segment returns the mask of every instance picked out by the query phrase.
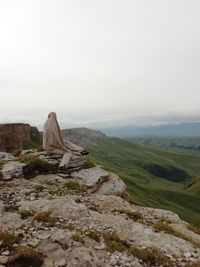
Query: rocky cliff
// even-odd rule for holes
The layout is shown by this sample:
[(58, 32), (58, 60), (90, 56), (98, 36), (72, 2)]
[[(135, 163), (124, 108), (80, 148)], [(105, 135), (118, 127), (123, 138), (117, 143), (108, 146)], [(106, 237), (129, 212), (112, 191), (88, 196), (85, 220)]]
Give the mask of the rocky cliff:
[(38, 129), (35, 127), (30, 126), (29, 124), (17, 123), (11, 123), (7, 124), (0, 124), (0, 151), (4, 151), (8, 152), (17, 150), (21, 149), (24, 143), (32, 142), (40, 140), (40, 135)]
[(26, 150), (17, 158), (8, 153), (0, 153), (0, 167), (1, 171), (0, 192), (0, 267), (15, 267), (39, 266), (50, 267), (103, 267), (120, 266), (127, 267), (168, 266), (200, 266), (200, 230), (181, 220), (175, 213), (165, 210), (148, 208), (134, 205), (129, 199), (124, 182), (118, 175), (108, 172), (101, 167), (92, 165), (86, 158), (78, 157), (72, 158), (69, 168), (65, 169), (57, 167), (62, 159), (59, 155), (51, 155), (35, 150)]

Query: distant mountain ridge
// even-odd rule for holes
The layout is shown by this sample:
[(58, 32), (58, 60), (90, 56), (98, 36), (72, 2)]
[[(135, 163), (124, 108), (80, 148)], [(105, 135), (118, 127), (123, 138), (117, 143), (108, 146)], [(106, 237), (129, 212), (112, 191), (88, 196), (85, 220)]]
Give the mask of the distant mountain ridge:
[(131, 137), (152, 136), (183, 136), (181, 137), (190, 136), (200, 136), (200, 123), (194, 123), (189, 123), (169, 124), (154, 126), (128, 126), (118, 127), (102, 128), (101, 130), (106, 134), (110, 136), (130, 138)]

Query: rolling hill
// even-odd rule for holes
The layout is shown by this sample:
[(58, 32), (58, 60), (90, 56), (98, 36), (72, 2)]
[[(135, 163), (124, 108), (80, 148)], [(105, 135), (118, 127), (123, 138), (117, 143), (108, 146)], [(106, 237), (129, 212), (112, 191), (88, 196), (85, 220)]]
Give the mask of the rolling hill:
[(196, 225), (200, 225), (200, 197), (199, 193), (200, 189), (200, 153), (186, 152), (178, 150), (168, 150), (161, 148), (135, 143), (117, 138), (109, 137), (98, 131), (91, 130), (84, 128), (76, 128), (78, 129), (63, 130), (63, 136), (76, 143), (90, 150), (92, 156), (98, 164), (103, 165), (106, 169), (118, 173), (123, 179), (127, 185), (130, 194), (134, 203), (147, 206), (168, 209), (172, 210), (179, 214), (185, 220)]

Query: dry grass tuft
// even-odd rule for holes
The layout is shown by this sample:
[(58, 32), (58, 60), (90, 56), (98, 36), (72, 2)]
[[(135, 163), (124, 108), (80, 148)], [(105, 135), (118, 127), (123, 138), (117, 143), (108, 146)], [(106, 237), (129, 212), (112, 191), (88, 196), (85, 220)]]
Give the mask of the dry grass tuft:
[(40, 252), (32, 248), (25, 246), (19, 248), (14, 256), (10, 257), (8, 262), (6, 266), (9, 267), (39, 267), (43, 265), (44, 259), (44, 255)]
[(128, 251), (129, 251), (130, 254), (142, 260), (147, 264), (147, 266), (158, 266), (168, 267), (173, 266), (172, 263), (171, 259), (165, 255), (164, 254), (162, 251), (156, 248), (140, 248), (135, 246), (131, 246)]
[(81, 233), (77, 232), (74, 234), (73, 233), (72, 239), (77, 242), (84, 243), (83, 236), (82, 237)]
[(13, 244), (18, 243), (20, 241), (19, 237), (13, 234), (12, 234), (7, 231), (0, 231), (0, 241), (2, 241), (2, 244), (0, 246), (2, 248), (12, 248)]
[(49, 215), (52, 213), (45, 211), (44, 211), (37, 213), (34, 217), (34, 219), (38, 220), (37, 221), (45, 223), (52, 227), (55, 226), (55, 225), (58, 220), (56, 217), (53, 217)]
[(111, 232), (105, 231), (106, 232), (102, 232), (104, 233), (102, 234), (107, 246), (108, 251), (111, 252), (117, 251), (122, 252), (126, 250), (127, 249), (127, 245), (125, 243), (119, 236), (116, 232), (116, 231)]
[(123, 214), (127, 214), (129, 218), (137, 222), (143, 223), (144, 222), (144, 218), (142, 214), (139, 212), (135, 210), (126, 209), (120, 208), (116, 208), (111, 211), (113, 212), (118, 212)]

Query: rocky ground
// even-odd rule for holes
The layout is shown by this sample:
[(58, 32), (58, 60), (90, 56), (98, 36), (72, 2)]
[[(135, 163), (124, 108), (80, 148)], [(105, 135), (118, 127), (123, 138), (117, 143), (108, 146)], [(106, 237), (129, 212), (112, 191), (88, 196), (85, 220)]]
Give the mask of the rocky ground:
[(142, 207), (132, 204), (126, 192), (126, 187), (123, 181), (116, 174), (110, 173), (98, 166), (94, 166), (83, 157), (77, 157), (73, 158), (68, 169), (58, 168), (61, 157), (57, 155), (48, 155), (44, 152), (29, 150), (15, 156), (7, 153), (0, 153), (0, 267), (24, 267), (28, 266), (63, 267), (100, 267), (121, 266), (125, 267), (160, 266), (200, 266), (200, 229), (194, 227), (181, 220), (175, 213), (165, 210)]

